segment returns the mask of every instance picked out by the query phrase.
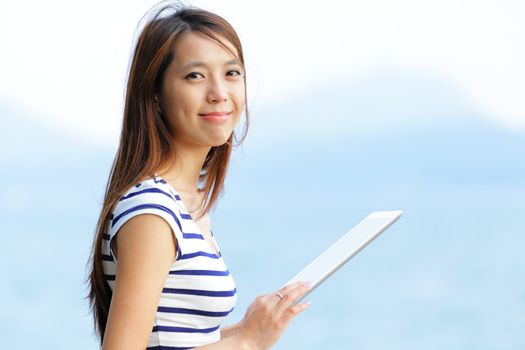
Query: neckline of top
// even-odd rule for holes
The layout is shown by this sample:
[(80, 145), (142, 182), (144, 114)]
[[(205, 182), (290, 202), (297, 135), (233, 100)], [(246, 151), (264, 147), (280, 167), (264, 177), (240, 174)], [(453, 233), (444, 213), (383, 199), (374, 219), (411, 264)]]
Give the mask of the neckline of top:
[[(203, 237), (204, 239), (204, 233), (199, 227), (196, 223), (193, 217), (187, 209), (186, 206), (183, 201), (182, 198), (176, 189), (166, 180), (159, 175), (155, 173), (154, 174), (154, 180), (160, 180), (168, 186), (170, 190), (174, 191), (174, 196), (177, 195), (180, 199), (180, 203), (181, 207), (185, 210), (190, 217), (190, 219), (193, 224), (198, 231)], [(220, 257), (219, 249), (211, 232), (211, 226), (210, 229), (210, 233), (209, 235), (211, 240), (213, 244), (213, 248), (205, 238), (204, 240), (211, 250), (219, 257)], [(176, 198), (175, 201), (177, 202)]]

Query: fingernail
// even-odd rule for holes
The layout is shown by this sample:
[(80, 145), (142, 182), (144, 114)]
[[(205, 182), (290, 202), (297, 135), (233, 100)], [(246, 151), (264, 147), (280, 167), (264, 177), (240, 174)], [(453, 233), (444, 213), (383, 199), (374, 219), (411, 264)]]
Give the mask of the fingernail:
[(303, 284), (305, 287), (311, 287), (312, 283), (311, 281), (304, 281)]

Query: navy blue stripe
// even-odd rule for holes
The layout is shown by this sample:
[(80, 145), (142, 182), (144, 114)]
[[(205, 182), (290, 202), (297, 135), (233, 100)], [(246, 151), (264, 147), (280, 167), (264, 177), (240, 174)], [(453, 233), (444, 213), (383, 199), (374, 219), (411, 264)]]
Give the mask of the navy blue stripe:
[(197, 233), (183, 233), (183, 237), (189, 239), (199, 239), (204, 240), (204, 238), (201, 234)]
[(141, 183), (139, 183), (134, 186), (137, 188), (139, 188), (141, 185)]
[(180, 201), (181, 199), (179, 195), (176, 194), (174, 195), (175, 199)]
[(163, 288), (162, 293), (178, 294), (193, 295), (203, 296), (218, 297), (230, 297), (235, 295), (237, 291), (235, 287), (233, 290), (227, 291), (219, 291), (199, 290), (189, 289), (167, 288)]
[(179, 220), (173, 211), (166, 207), (161, 205), (155, 204), (142, 204), (131, 208), (123, 212), (114, 218), (112, 222), (112, 227), (124, 216), (132, 212), (144, 209), (157, 209), (165, 212), (171, 215), (177, 224), (179, 228), (179, 229), (182, 233), (182, 227), (179, 221)]
[(212, 317), (224, 317), (230, 314), (233, 311), (233, 307), (231, 310), (222, 312), (209, 311), (193, 309), (181, 308), (171, 307), (167, 307), (159, 306), (157, 310), (159, 312), (174, 313), (183, 314), (187, 314), (203, 316)]
[(195, 349), (195, 347), (180, 347), (166, 346), (163, 345), (159, 346), (147, 347), (146, 350), (188, 350)]
[(105, 273), (104, 277), (106, 280), (111, 281), (115, 280), (115, 275), (106, 275)]
[(135, 192), (131, 193), (126, 196), (121, 197), (120, 200), (121, 201), (125, 200), (144, 193), (158, 193), (162, 194), (166, 196), (170, 199), (173, 200), (173, 198), (170, 194), (163, 191), (157, 188), (148, 188)]
[(105, 233), (103, 233), (102, 236), (103, 240), (108, 240), (110, 239), (110, 235)]
[(219, 259), (220, 257), (215, 254), (211, 253), (203, 252), (204, 251), (199, 251), (193, 253), (183, 254), (180, 259), (182, 260), (185, 259), (189, 259), (200, 256), (207, 257), (215, 259)]
[(102, 254), (102, 260), (105, 261), (113, 261), (113, 257), (110, 255), (108, 255)]
[(182, 257), (182, 252), (180, 248), (180, 244), (175, 245), (177, 246), (177, 255), (176, 260), (180, 260)]
[(221, 325), (218, 325), (218, 326), (210, 328), (199, 329), (197, 328), (180, 327), (166, 326), (154, 326), (152, 330), (152, 332), (160, 332), (158, 331), (167, 332), (172, 332), (193, 333), (211, 333), (219, 329)]
[(167, 182), (161, 178), (160, 177), (157, 181), (157, 178), (154, 178), (154, 182), (157, 183), (159, 183), (166, 184)]
[(182, 219), (185, 219), (192, 220), (192, 218), (190, 214), (186, 214), (179, 211), (179, 213)]
[(174, 275), (198, 275), (217, 276), (227, 276), (231, 274), (228, 270), (224, 271), (208, 270), (179, 270), (177, 271), (169, 271), (169, 274)]

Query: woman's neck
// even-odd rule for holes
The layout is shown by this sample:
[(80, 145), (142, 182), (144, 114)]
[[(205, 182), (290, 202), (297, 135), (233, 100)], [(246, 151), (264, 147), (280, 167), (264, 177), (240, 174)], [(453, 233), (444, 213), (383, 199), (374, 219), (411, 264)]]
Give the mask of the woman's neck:
[(187, 194), (198, 194), (198, 188), (199, 176), (206, 157), (212, 147), (185, 147), (181, 145), (176, 145), (176, 159), (168, 168), (157, 174), (172, 185), (177, 191), (186, 193)]

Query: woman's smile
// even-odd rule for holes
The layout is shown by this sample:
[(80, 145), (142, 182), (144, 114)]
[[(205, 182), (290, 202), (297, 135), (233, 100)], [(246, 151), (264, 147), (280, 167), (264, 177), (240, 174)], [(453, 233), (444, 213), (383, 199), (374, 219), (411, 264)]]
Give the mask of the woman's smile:
[(205, 120), (213, 122), (223, 122), (229, 119), (229, 114), (230, 116), (231, 112), (214, 112), (210, 113), (204, 114), (199, 114), (199, 116), (200, 116)]

